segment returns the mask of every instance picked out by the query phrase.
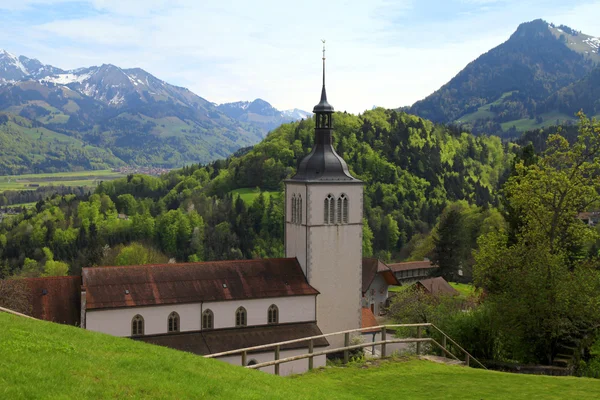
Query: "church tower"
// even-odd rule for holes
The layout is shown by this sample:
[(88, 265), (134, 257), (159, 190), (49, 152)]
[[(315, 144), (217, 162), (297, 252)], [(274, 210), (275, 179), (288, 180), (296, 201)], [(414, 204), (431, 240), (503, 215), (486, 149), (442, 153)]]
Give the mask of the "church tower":
[[(360, 328), (361, 322), (362, 256), (363, 182), (352, 176), (345, 161), (333, 149), (333, 107), (328, 103), (325, 85), (325, 51), (323, 47), (323, 83), (320, 102), (313, 109), (315, 116), (315, 143), (311, 152), (300, 162), (296, 175), (285, 181), (286, 214), (285, 221), (285, 245), (286, 257), (297, 257), (310, 284), (320, 292), (317, 298), (317, 323), (324, 333)], [(343, 337), (332, 337), (329, 341), (334, 346), (343, 345)]]

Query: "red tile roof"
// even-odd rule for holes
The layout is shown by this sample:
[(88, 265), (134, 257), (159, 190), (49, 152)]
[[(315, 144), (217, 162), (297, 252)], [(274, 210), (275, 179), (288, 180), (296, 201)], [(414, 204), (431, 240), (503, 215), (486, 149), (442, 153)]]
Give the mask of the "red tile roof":
[(40, 319), (70, 325), (79, 325), (80, 317), (81, 276), (66, 276), (63, 277), (25, 278), (20, 281), (25, 283), (30, 292), (29, 298), (31, 302), (31, 316)]
[(438, 295), (442, 294), (447, 295), (457, 295), (460, 293), (450, 285), (444, 278), (440, 277), (437, 277), (418, 281), (414, 284), (424, 288), (428, 292), (434, 295)]
[(296, 258), (218, 261), (196, 263), (84, 268), (82, 272), (84, 286), (87, 292), (86, 297), (87, 309), (95, 309), (197, 302), (204, 301), (217, 301), (307, 295), (315, 295), (320, 293), (307, 283), (305, 276)]
[(371, 284), (375, 278), (377, 274), (381, 274), (389, 285), (401, 285), (389, 267), (383, 262), (376, 258), (363, 258), (362, 263), (362, 290), (363, 294), (367, 292)]
[(426, 260), (424, 261), (420, 261), (402, 262), (398, 263), (388, 264), (388, 267), (394, 272), (396, 272), (416, 269), (437, 268), (437, 265), (432, 265), (430, 261)]
[[(315, 322), (254, 326), (242, 328), (234, 328), (207, 330), (183, 333), (146, 336), (138, 337), (133, 339), (201, 355), (206, 355), (244, 348), (297, 339), (306, 337), (323, 335)], [(308, 348), (308, 342), (299, 342), (282, 346), (282, 350), (301, 348)], [(314, 347), (323, 347), (329, 345), (327, 338), (314, 339)]]
[[(377, 326), (381, 325), (377, 322), (376, 318), (370, 308), (364, 307), (363, 306), (362, 311), (361, 328), (367, 328)], [(363, 331), (363, 333), (365, 333), (379, 331), (379, 329), (375, 329), (373, 330)]]

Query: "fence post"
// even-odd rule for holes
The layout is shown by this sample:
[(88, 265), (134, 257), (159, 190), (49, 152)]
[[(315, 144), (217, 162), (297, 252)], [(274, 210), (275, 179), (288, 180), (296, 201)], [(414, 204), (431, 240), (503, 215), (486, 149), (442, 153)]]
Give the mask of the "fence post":
[[(417, 342), (416, 350), (416, 354), (419, 355), (420, 355), (421, 351), (421, 341)], [(422, 333), (421, 326), (418, 326), (417, 329), (417, 338), (419, 338), (419, 340), (422, 336)]]
[[(446, 335), (442, 335), (442, 346), (445, 350), (447, 347), (447, 339)], [(444, 355), (445, 357), (445, 354)]]
[[(381, 358), (385, 358), (386, 356), (386, 343), (382, 343), (381, 348)], [(383, 326), (381, 332), (381, 339), (382, 341), (386, 341), (386, 326)]]
[[(308, 369), (311, 370), (313, 369), (313, 356), (310, 356), (308, 360)], [(311, 355), (313, 353), (313, 349), (314, 345), (312, 338), (309, 342), (309, 346), (308, 351)]]
[[(279, 360), (280, 358), (280, 347), (279, 345), (275, 347), (274, 358), (274, 360)], [(280, 371), (280, 365), (279, 363), (274, 365), (274, 371), (275, 375), (279, 375), (280, 374), (279, 369)]]
[(345, 347), (348, 347), (350, 344), (350, 335), (349, 333), (345, 333), (344, 340), (344, 348), (345, 346), (343, 358), (343, 363), (346, 364), (349, 362), (349, 350)]
[(465, 362), (466, 366), (469, 366), (470, 362), (470, 357), (468, 353), (465, 353)]
[(243, 351), (241, 355), (241, 363), (244, 368), (247, 364), (247, 352), (245, 351)]

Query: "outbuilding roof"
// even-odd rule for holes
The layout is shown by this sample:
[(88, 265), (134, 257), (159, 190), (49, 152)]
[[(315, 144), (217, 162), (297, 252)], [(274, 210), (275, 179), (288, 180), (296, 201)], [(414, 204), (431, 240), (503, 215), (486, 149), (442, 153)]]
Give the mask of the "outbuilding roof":
[(459, 295), (459, 292), (455, 289), (442, 277), (437, 277), (433, 278), (420, 280), (414, 284), (422, 288), (431, 294), (436, 295)]
[[(234, 328), (207, 330), (184, 333), (142, 336), (134, 339), (144, 342), (163, 346), (200, 355), (205, 355), (256, 346), (313, 336), (323, 335), (315, 322), (305, 322), (303, 323), (296, 323), (254, 326), (242, 328)], [(281, 350), (285, 350), (308, 347), (308, 341), (280, 346)], [(314, 339), (314, 347), (322, 347), (330, 345), (325, 338)]]
[(27, 278), (18, 280), (26, 285), (28, 292), (28, 298), (31, 308), (30, 315), (36, 318), (53, 322), (71, 325), (79, 325), (80, 317), (80, 300), (81, 280), (81, 276), (67, 276), (63, 277)]
[(432, 265), (428, 259), (423, 261), (418, 261), (404, 262), (388, 264), (388, 267), (394, 272), (418, 269), (437, 268), (437, 265)]
[(387, 285), (400, 285), (399, 281), (389, 267), (384, 263), (376, 258), (363, 258), (362, 263), (362, 292), (366, 293), (377, 274), (381, 274), (386, 281)]
[[(362, 312), (361, 327), (362, 328), (368, 328), (378, 326), (380, 325), (377, 321), (375, 316), (371, 310), (370, 308), (364, 307), (363, 307), (361, 311)], [(372, 329), (374, 330), (370, 330), (362, 331), (363, 335), (365, 333), (370, 333), (375, 332), (380, 330), (378, 329)]]
[(110, 308), (189, 303), (204, 301), (220, 301), (306, 295), (315, 295), (320, 293), (309, 285), (296, 258), (280, 258), (278, 259), (237, 260), (194, 263), (84, 268), (82, 274), (88, 310)]

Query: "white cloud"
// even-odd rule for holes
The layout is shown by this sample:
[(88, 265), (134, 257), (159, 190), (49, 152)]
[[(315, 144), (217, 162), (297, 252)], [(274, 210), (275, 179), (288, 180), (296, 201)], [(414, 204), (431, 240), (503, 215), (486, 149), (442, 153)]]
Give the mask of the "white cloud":
[[(27, 43), (11, 49), (63, 68), (70, 68), (105, 63), (128, 67), (138, 66), (171, 83), (188, 87), (199, 95), (216, 102), (247, 100), (261, 97), (280, 108), (311, 108), (318, 101), (320, 86), (320, 38), (326, 38), (328, 47), (328, 94), (336, 109), (360, 112), (374, 105), (393, 107), (410, 104), (426, 96), (444, 84), (469, 62), (507, 39), (519, 23), (545, 15), (560, 14), (567, 20), (551, 19), (557, 23), (565, 23), (585, 32), (587, 27), (572, 21), (580, 19), (591, 25), (598, 6), (565, 5), (548, 7), (521, 1), (518, 9), (502, 0), (483, 10), (480, 6), (490, 5), (492, 0), (456, 0), (460, 2), (478, 3), (452, 16), (436, 9), (449, 5), (445, 3), (431, 4), (430, 9), (415, 1), (372, 0), (368, 2), (344, 0), (308, 0), (302, 3), (268, 0), (253, 2), (234, 0), (211, 2), (184, 0), (90, 0), (86, 6), (93, 11), (82, 16), (55, 17), (24, 29), (15, 26), (4, 35), (7, 43)], [(25, 0), (29, 5), (54, 0)]]

